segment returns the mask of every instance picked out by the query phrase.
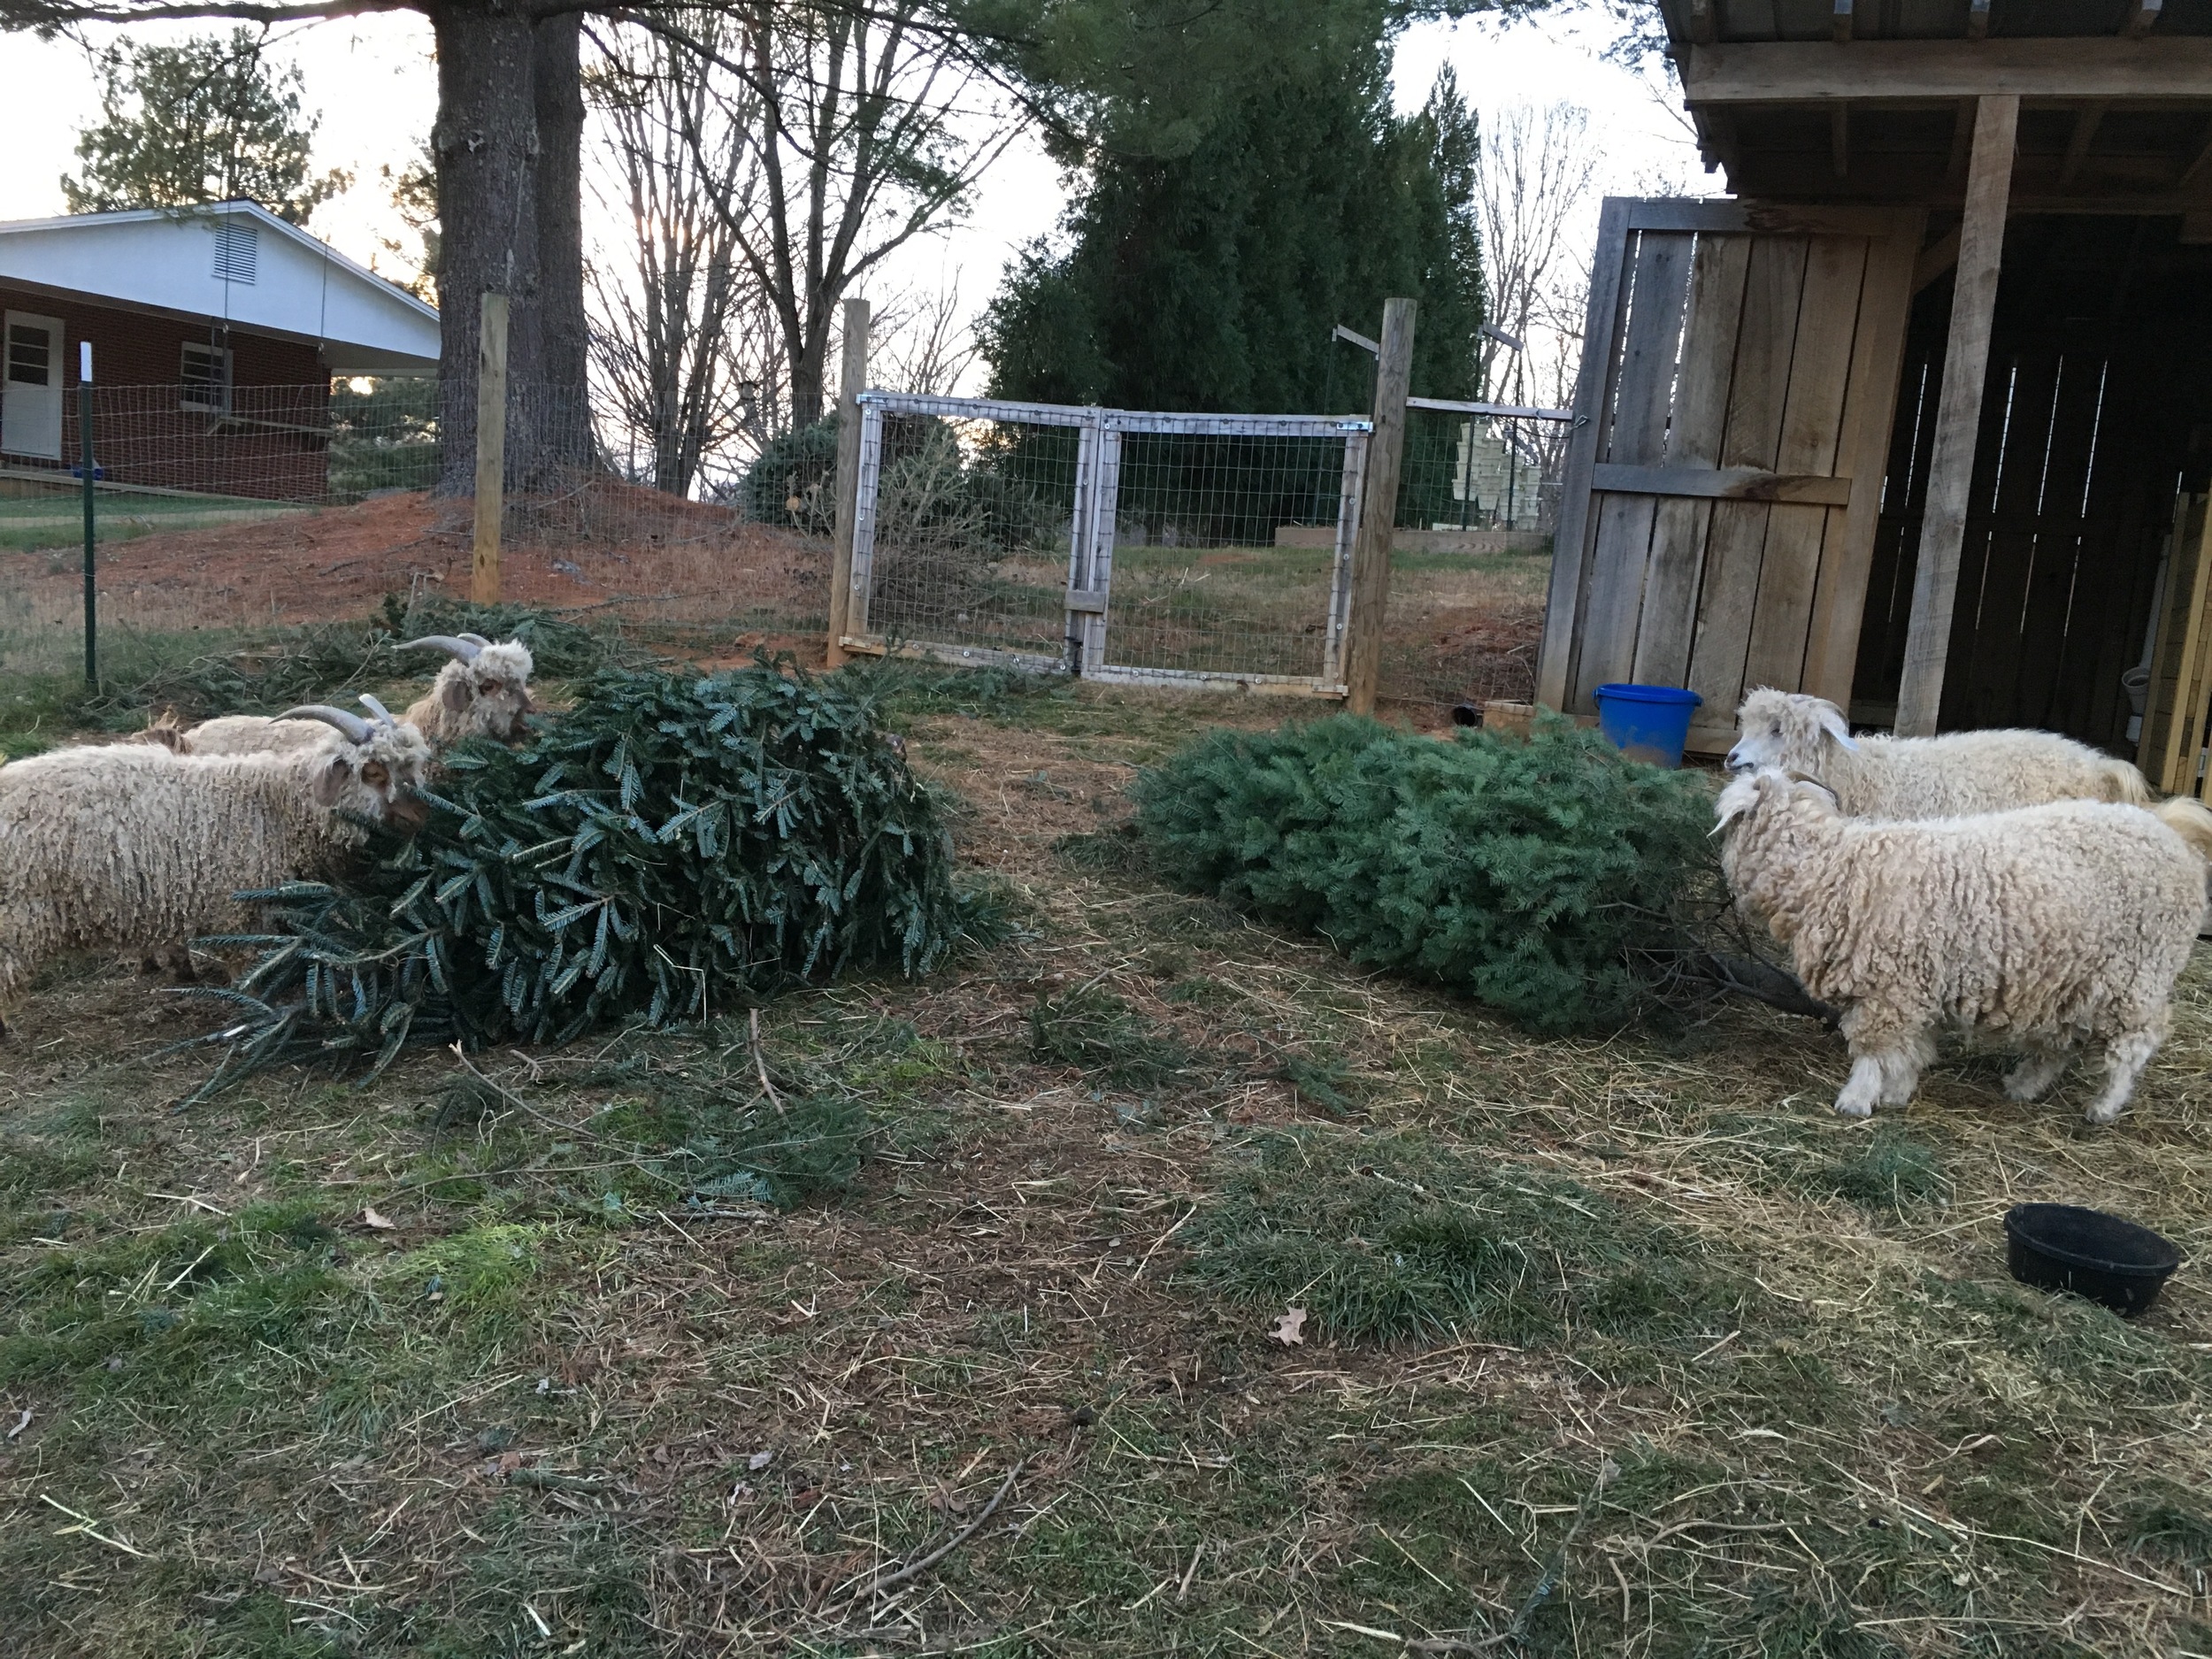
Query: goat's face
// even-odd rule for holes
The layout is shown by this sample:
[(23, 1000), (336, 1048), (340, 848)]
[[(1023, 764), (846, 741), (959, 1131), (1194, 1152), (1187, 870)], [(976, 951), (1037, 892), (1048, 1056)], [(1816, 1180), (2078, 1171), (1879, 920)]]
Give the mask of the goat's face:
[(1726, 757), (1731, 772), (1744, 772), (1764, 767), (1778, 767), (1817, 777), (1824, 775), (1829, 745), (1855, 749), (1847, 718), (1834, 703), (1809, 695), (1760, 687), (1748, 695), (1739, 711), (1740, 738)]
[(416, 792), (426, 784), (432, 764), (431, 750), (414, 726), (403, 725), (378, 731), (362, 743), (339, 742), (318, 758), (311, 777), (311, 793), (318, 804), (330, 810), (384, 824), (411, 834), (426, 821), (429, 809)]
[(438, 676), (437, 694), (445, 709), (460, 722), (465, 735), (485, 735), (504, 742), (518, 742), (526, 733), (526, 718), (536, 710), (526, 683), (534, 667), (530, 651), (519, 641), (510, 641), (483, 647), (472, 662), (452, 661)]

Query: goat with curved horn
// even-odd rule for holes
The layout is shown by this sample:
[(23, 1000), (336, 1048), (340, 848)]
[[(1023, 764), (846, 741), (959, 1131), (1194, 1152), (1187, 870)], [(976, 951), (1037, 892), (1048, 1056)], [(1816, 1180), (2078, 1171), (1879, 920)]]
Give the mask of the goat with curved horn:
[(399, 723), (381, 702), (372, 694), (361, 693), (357, 698), (370, 711), (379, 724), (388, 730), (396, 730)]
[(372, 729), (368, 722), (349, 711), (327, 705), (299, 705), (275, 717), (279, 719), (309, 719), (320, 721), (341, 732), (349, 742), (357, 744), (366, 742), (372, 737)]
[(436, 649), (464, 663), (472, 662), (487, 642), (471, 636), (430, 635), (404, 642), (398, 649), (403, 649), (424, 648)]

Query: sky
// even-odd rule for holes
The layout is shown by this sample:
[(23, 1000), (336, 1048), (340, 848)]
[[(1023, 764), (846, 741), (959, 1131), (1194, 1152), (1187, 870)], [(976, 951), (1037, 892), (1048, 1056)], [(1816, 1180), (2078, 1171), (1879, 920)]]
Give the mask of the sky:
[[(1509, 103), (1573, 103), (1587, 109), (1606, 145), (1609, 192), (1715, 194), (1722, 182), (1702, 173), (1663, 73), (1644, 77), (1601, 59), (1614, 28), (1598, 6), (1571, 0), (1538, 17), (1509, 23), (1479, 20), (1417, 26), (1398, 42), (1394, 92), (1402, 111), (1421, 105), (1439, 69), (1452, 65), (1463, 90), (1486, 118)], [(270, 56), (302, 69), (306, 106), (320, 113), (316, 165), (350, 171), (354, 188), (318, 212), (310, 227), (362, 264), (394, 270), (384, 239), (405, 239), (380, 171), (403, 169), (428, 132), (435, 110), (435, 76), (428, 24), (416, 13), (378, 13), (330, 23), (279, 26)], [(0, 220), (44, 217), (65, 211), (58, 179), (73, 166), (75, 134), (98, 114), (98, 75), (81, 46), (15, 35), (0, 36), (10, 95), (0, 105), (0, 150), (11, 162), (0, 173)], [(930, 294), (957, 283), (963, 309), (972, 314), (988, 298), (1014, 249), (1053, 229), (1066, 199), (1062, 180), (1034, 142), (1017, 141), (983, 180), (965, 223), (906, 249), (886, 285)], [(193, 31), (173, 25), (134, 31), (143, 38), (177, 39)], [(620, 233), (617, 224), (593, 227), (601, 241)], [(100, 45), (118, 32), (101, 30), (91, 38)], [(1586, 234), (1594, 234), (1594, 201)]]

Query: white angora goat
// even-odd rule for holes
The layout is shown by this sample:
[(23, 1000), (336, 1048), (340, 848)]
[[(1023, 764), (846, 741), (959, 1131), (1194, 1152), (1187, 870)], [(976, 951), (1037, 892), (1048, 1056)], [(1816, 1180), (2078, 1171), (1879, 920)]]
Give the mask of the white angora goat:
[(1740, 739), (1727, 758), (1731, 771), (1775, 767), (1825, 783), (1849, 816), (1903, 819), (1947, 817), (2074, 799), (2149, 804), (2153, 795), (2137, 768), (2055, 733), (2016, 729), (1971, 730), (1928, 738), (1852, 737), (1845, 715), (1834, 703), (1809, 695), (1762, 688), (1750, 692), (1739, 711)]
[(240, 931), (246, 920), (234, 893), (329, 873), (365, 840), (356, 817), (413, 828), (425, 811), (412, 792), (426, 782), (432, 757), (421, 734), (365, 697), (378, 718), (373, 726), (348, 711), (315, 704), (279, 718), (335, 728), (326, 746), (227, 756), (179, 755), (159, 746), (123, 744), (61, 749), (0, 766), (0, 1010), (43, 962), (66, 950), (103, 949), (165, 955), (196, 933)]
[(1823, 787), (1766, 768), (1730, 783), (1717, 804), (1723, 867), (1740, 906), (1788, 947), (1808, 994), (1838, 1006), (1854, 1067), (1834, 1105), (1853, 1118), (1909, 1101), (1941, 1026), (1964, 1026), (2026, 1051), (2004, 1087), (2014, 1100), (2035, 1100), (2056, 1082), (2077, 1043), (2102, 1044), (2107, 1086), (2086, 1113), (2093, 1124), (2114, 1122), (2167, 1031), (2170, 994), (2192, 950), (2205, 879), (2202, 858), (2153, 812), (2125, 804), (2070, 801), (1977, 816), (1909, 821), (1847, 818)]
[[(468, 737), (485, 735), (504, 742), (517, 742), (525, 733), (525, 718), (535, 710), (527, 686), (534, 664), (528, 648), (517, 640), (493, 643), (474, 634), (457, 636), (429, 636), (405, 642), (401, 649), (425, 648), (445, 651), (451, 659), (442, 667), (428, 694), (408, 707), (403, 720), (417, 727), (435, 749), (442, 750)], [(189, 755), (241, 754), (326, 746), (334, 740), (327, 730), (287, 718), (241, 715), (214, 718), (165, 738), (157, 725), (143, 735)]]

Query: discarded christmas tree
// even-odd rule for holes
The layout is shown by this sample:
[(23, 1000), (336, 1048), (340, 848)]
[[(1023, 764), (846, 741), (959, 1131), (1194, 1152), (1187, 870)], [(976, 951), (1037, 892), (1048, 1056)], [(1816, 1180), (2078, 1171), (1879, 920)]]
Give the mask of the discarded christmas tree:
[(342, 887), (303, 883), (263, 895), (273, 925), (268, 933), (207, 943), (257, 949), (259, 959), (225, 996), (243, 1017), (206, 1038), (228, 1050), (202, 1094), (271, 1061), (319, 1058), (382, 1068), (409, 1042), (565, 1041), (599, 1023), (640, 1017), (651, 1025), (700, 1018), (789, 987), (864, 970), (926, 972), (975, 924), (978, 906), (954, 889), (950, 839), (938, 805), (880, 728), (866, 693), (761, 669), (695, 679), (606, 669), (581, 687), (575, 705), (515, 750), (473, 744), (452, 753), (428, 823)]
[(1521, 742), (1475, 732), (1441, 741), (1346, 715), (1258, 734), (1222, 731), (1194, 743), (1139, 781), (1139, 822), (1155, 866), (1170, 879), (1327, 940), (1356, 961), (1410, 972), (1464, 993), (1538, 1032), (1598, 1030), (1663, 1008), (1690, 978), (1709, 995), (1714, 979), (1704, 931), (1724, 905), (1705, 839), (1711, 824), (1710, 795), (1696, 776), (1629, 763), (1596, 734), (1555, 720)]

